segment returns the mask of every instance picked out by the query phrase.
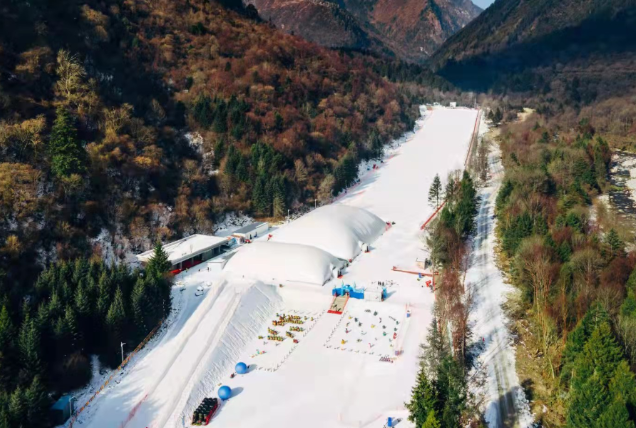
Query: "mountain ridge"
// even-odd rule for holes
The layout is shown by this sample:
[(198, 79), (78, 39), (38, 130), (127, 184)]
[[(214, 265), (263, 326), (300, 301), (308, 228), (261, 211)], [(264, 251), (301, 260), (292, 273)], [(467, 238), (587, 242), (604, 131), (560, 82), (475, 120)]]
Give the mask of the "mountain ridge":
[(292, 33), (313, 42), (327, 47), (368, 50), (414, 62), (424, 62), (443, 42), (449, 36), (460, 29), (480, 13), (481, 9), (468, 0), (364, 0), (247, 0), (248, 3), (254, 5), (262, 18), (269, 21), (285, 32)]
[(636, 39), (631, 35), (636, 27), (636, 6), (630, 0), (590, 1), (565, 0), (557, 2), (553, 0), (541, 0), (530, 2), (519, 0), (498, 0), (480, 16), (446, 41), (431, 58), (431, 65), (442, 76), (464, 89), (500, 92), (532, 92), (547, 93), (553, 90), (560, 95), (571, 93), (567, 98), (577, 102), (588, 102), (599, 97), (603, 98), (629, 90), (636, 79), (636, 71), (631, 65), (636, 57)]

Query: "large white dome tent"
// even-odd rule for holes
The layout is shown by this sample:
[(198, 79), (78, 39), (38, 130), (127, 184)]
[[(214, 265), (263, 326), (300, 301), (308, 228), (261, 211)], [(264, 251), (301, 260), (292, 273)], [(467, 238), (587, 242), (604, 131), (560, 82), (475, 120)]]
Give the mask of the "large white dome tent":
[(361, 252), (365, 245), (369, 245), (385, 232), (386, 223), (374, 214), (365, 209), (341, 204), (331, 204), (319, 208), (282, 227), (273, 234), (272, 241), (308, 245), (316, 247), (329, 253), (340, 259), (347, 260), (353, 259)]
[(313, 284), (321, 286), (325, 283), (338, 275), (342, 262), (330, 254), (318, 248), (306, 245), (271, 242), (256, 242), (244, 245), (228, 260), (223, 269), (224, 273), (230, 277), (233, 275), (240, 278), (257, 280), (267, 284), (278, 284), (286, 281)]

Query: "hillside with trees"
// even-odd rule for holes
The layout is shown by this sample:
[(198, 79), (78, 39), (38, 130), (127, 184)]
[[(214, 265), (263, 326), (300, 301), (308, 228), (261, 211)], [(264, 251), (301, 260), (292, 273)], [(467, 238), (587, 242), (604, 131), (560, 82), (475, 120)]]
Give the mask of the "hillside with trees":
[(501, 134), (501, 144), (505, 175), (496, 203), (502, 261), (511, 281), (520, 290), (520, 296), (511, 305), (528, 358), (524, 357), (522, 377), (535, 402), (547, 406), (547, 411), (539, 415), (539, 421), (548, 426), (586, 427), (593, 426), (633, 426), (634, 422), (634, 370), (636, 359), (634, 350), (636, 255), (626, 250), (625, 242), (631, 241), (631, 235), (602, 203), (593, 205), (594, 198), (609, 188), (608, 173), (611, 157), (609, 145), (585, 120), (569, 132), (546, 121), (544, 116), (535, 114), (525, 121), (503, 126)]
[(575, 106), (630, 93), (636, 80), (633, 62), (636, 57), (636, 43), (632, 33), (636, 22), (636, 8), (631, 0), (565, 0), (561, 1), (543, 0), (532, 1), (514, 0), (498, 0), (463, 29), (450, 38), (431, 58), (431, 62), (442, 76), (464, 89), (487, 91), (505, 95), (518, 94), (537, 103), (543, 101), (557, 105), (563, 103)]
[(52, 401), (47, 392), (53, 392), (55, 397), (61, 393), (83, 386), (90, 381), (94, 368), (90, 357), (98, 356), (102, 366), (117, 367), (122, 361), (120, 344), (125, 343), (127, 352), (132, 350), (170, 311), (171, 279), (164, 274), (171, 265), (159, 244), (143, 274), (138, 271), (130, 272), (126, 265), (108, 266), (102, 262), (84, 258), (53, 264), (40, 274), (31, 293), (18, 310), (14, 309), (10, 296), (3, 295), (0, 313), (0, 427), (49, 427), (48, 410)]
[(147, 249), (154, 243), (198, 232), (213, 233), (215, 221), (228, 212), (243, 211), (257, 217), (278, 217), (315, 199), (325, 202), (356, 179), (358, 162), (379, 155), (384, 144), (411, 128), (419, 112), (415, 101), (430, 73), (423, 78), (418, 69), (376, 57), (327, 50), (293, 36), (281, 34), (239, 2), (121, 0), (110, 2), (2, 2), (0, 35), (0, 427), (47, 426), (41, 410), (50, 404), (47, 392), (60, 393), (83, 384), (90, 375), (89, 357), (96, 355), (110, 367), (118, 362), (119, 341), (137, 344), (169, 309), (169, 278), (131, 272), (112, 264), (130, 253)]
[[(253, 21), (253, 12), (234, 5), (235, 12), (215, 2), (148, 2), (139, 0), (105, 5), (101, 3), (3, 3), (3, 15), (8, 17), (0, 32), (0, 78), (1, 222), (0, 237), (5, 287), (34, 279), (32, 270), (21, 268), (21, 263), (41, 263), (89, 255), (112, 246), (116, 255), (148, 248), (153, 241), (196, 232), (212, 232), (215, 219), (226, 211), (243, 210), (258, 216), (275, 216), (314, 198), (325, 201), (354, 180), (357, 161), (377, 155), (385, 142), (411, 128), (417, 113), (409, 87), (389, 82), (378, 73), (389, 70), (379, 59), (329, 51), (295, 37), (278, 34), (269, 25)], [(107, 230), (107, 242), (92, 240)]]

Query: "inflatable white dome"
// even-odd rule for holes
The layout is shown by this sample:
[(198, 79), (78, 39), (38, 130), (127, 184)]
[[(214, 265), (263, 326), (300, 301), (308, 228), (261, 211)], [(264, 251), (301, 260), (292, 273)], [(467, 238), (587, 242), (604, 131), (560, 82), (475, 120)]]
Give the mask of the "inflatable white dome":
[(316, 247), (344, 260), (352, 259), (359, 254), (364, 246), (373, 243), (385, 230), (386, 223), (374, 214), (365, 209), (339, 204), (331, 204), (319, 208), (282, 227), (273, 233), (272, 241), (308, 245)]
[(286, 281), (308, 283), (322, 286), (326, 282), (333, 278), (337, 274), (342, 262), (330, 254), (315, 247), (305, 245), (270, 242), (255, 242), (251, 244), (243, 245), (227, 262), (223, 270), (224, 274), (233, 275), (242, 278), (257, 280), (267, 284), (276, 284)]

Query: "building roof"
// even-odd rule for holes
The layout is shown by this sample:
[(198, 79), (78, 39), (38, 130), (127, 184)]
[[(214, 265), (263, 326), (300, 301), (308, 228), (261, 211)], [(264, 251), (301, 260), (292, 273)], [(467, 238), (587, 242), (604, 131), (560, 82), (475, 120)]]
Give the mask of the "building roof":
[(276, 284), (287, 281), (307, 283), (321, 286), (333, 277), (333, 269), (341, 267), (342, 262), (330, 254), (315, 247), (305, 245), (256, 241), (257, 242), (239, 247), (235, 255), (229, 259), (223, 270), (224, 274), (261, 281), (267, 284)]
[(261, 222), (255, 222), (257, 223), (252, 223), (248, 225), (242, 227), (232, 232), (234, 234), (243, 234), (248, 233), (256, 229), (262, 225), (267, 223)]
[(52, 405), (51, 409), (56, 410), (65, 410), (69, 408), (69, 404), (72, 399), (73, 398), (69, 395), (65, 395), (61, 397)]
[(319, 248), (341, 259), (348, 260), (357, 256), (362, 250), (363, 244), (371, 244), (385, 231), (386, 223), (381, 219), (367, 210), (361, 208), (340, 204), (332, 204), (320, 207), (292, 222), (282, 227), (274, 233), (270, 241), (309, 245)]
[[(211, 249), (222, 245), (228, 241), (228, 237), (220, 237), (208, 235), (195, 234), (177, 241), (163, 245), (163, 249), (167, 253), (169, 261), (174, 264), (188, 259)], [(147, 262), (154, 255), (154, 250), (150, 250), (138, 255), (137, 258), (140, 262)]]

